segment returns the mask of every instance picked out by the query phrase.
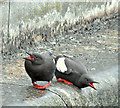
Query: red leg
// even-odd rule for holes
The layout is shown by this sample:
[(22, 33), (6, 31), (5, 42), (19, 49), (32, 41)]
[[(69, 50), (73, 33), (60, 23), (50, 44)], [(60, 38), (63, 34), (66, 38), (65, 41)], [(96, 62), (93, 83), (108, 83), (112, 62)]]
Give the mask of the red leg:
[(35, 88), (39, 86), (38, 84), (32, 83), (34, 87), (35, 85)]
[(41, 86), (37, 84), (33, 83), (33, 85), (36, 87), (34, 88), (40, 89), (44, 89), (48, 87), (49, 85), (50, 87), (50, 82), (47, 82), (49, 83), (44, 86)]
[(57, 81), (63, 81), (63, 82), (68, 84), (72, 84), (72, 83), (63, 79), (57, 79)]

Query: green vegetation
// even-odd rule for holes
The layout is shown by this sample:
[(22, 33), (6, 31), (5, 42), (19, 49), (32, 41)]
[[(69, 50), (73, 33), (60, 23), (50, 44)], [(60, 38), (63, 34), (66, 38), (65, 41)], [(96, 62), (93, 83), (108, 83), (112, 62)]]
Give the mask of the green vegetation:
[(59, 13), (60, 9), (60, 3), (56, 2), (56, 9)]
[(59, 12), (60, 10), (60, 4), (61, 3), (57, 2), (56, 1), (55, 6), (51, 5), (48, 3), (45, 4), (47, 5), (42, 5), (40, 10), (39, 10), (36, 8), (34, 8), (34, 15), (42, 16), (46, 13), (47, 13), (52, 10), (55, 9)]
[[(22, 20), (26, 21), (27, 23), (28, 19), (34, 19), (36, 16), (41, 17), (42, 17), (47, 13), (55, 9), (56, 10), (58, 11), (56, 12), (60, 12), (61, 9), (59, 8), (61, 8), (60, 3), (61, 2), (55, 2), (54, 4), (46, 3), (44, 6), (44, 3), (41, 7), (40, 5), (41, 9), (39, 9), (36, 7), (32, 10), (29, 11), (29, 14), (26, 14), (25, 17), (24, 15)], [(21, 16), (19, 15), (16, 16), (16, 21), (19, 20), (21, 20)], [(35, 21), (38, 22), (38, 19)]]
[(42, 4), (42, 12), (45, 12), (45, 8)]
[(27, 16), (25, 16), (25, 21), (27, 22), (29, 17)]
[(34, 12), (37, 16), (38, 12), (37, 8), (34, 8)]

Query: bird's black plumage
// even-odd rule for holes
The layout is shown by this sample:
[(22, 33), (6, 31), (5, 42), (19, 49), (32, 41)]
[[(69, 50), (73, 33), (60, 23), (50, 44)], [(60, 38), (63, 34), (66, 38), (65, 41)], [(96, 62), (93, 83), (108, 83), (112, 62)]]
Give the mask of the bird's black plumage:
[[(93, 83), (98, 83), (94, 81), (93, 80), (93, 79), (89, 77), (88, 73), (87, 75), (87, 70), (86, 68), (80, 61), (73, 57), (61, 56), (57, 56), (55, 60), (56, 68), (56, 70), (55, 75), (58, 80), (60, 78), (66, 80), (70, 82), (76, 86), (80, 88), (84, 88), (85, 87), (90, 86), (95, 89)], [(61, 62), (60, 60), (61, 58)], [(64, 63), (64, 65), (62, 64)], [(66, 69), (65, 67), (66, 65)], [(62, 63), (59, 63), (60, 62)], [(63, 65), (63, 68), (62, 66)]]
[(48, 53), (42, 54), (33, 53), (33, 54), (28, 53), (30, 56), (30, 58), (25, 58), (25, 69), (28, 74), (30, 77), (32, 81), (32, 83), (36, 82), (37, 81), (49, 81), (47, 82), (51, 81), (54, 75), (55, 69), (55, 65), (53, 61), (53, 57), (49, 54)]

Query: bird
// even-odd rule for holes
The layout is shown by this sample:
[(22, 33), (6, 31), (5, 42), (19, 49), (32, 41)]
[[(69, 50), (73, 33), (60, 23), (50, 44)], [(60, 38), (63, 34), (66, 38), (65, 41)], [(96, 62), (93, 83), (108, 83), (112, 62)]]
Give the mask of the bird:
[(60, 56), (56, 56), (55, 61), (56, 69), (55, 74), (57, 81), (61, 81), (65, 83), (74, 85), (78, 87), (78, 88), (82, 88), (90, 86), (91, 87), (96, 90), (97, 90), (93, 84), (94, 83), (99, 83), (95, 81), (88, 75), (88, 73), (86, 67), (77, 59), (74, 57), (70, 57), (63, 55), (58, 55)]
[[(54, 75), (56, 67), (54, 61), (53, 57), (51, 56), (52, 54), (50, 52), (46, 53), (39, 54), (37, 53), (32, 53), (32, 54), (28, 52), (25, 52), (31, 57), (26, 57), (24, 58), (25, 60), (24, 64), (25, 68), (26, 71), (30, 78), (31, 78), (33, 86), (35, 86), (35, 88), (40, 89), (46, 89), (49, 85), (50, 87), (50, 83)], [(35, 83), (37, 81), (48, 81), (48, 83), (46, 85), (42, 86), (39, 85)]]

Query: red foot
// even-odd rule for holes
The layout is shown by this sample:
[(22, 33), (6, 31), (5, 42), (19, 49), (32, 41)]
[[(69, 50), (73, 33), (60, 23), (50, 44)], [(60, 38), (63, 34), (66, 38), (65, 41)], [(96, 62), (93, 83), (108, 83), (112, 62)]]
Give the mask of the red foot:
[(57, 81), (63, 81), (63, 82), (68, 84), (72, 84), (72, 83), (63, 79), (57, 79)]
[(41, 86), (37, 84), (33, 83), (33, 86), (35, 86), (35, 88), (40, 89), (44, 89), (48, 87), (49, 85), (50, 87), (50, 82), (44, 86)]

